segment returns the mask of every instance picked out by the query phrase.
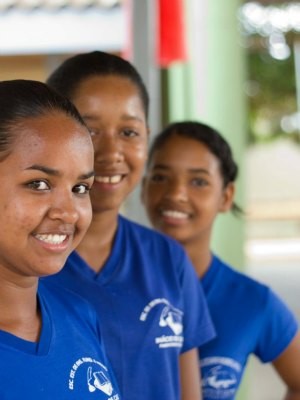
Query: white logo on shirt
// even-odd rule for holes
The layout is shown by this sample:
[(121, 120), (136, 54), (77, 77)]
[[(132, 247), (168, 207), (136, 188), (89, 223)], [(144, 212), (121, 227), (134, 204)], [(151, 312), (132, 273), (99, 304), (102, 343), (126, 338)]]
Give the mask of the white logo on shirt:
[(156, 298), (147, 304), (140, 316), (140, 321), (146, 321), (150, 312), (155, 308), (153, 307), (164, 306), (160, 312), (159, 317), (158, 326), (162, 328), (168, 328), (174, 334), (170, 335), (163, 335), (155, 337), (155, 342), (160, 348), (177, 347), (182, 347), (183, 341), (183, 335), (182, 337), (183, 327), (182, 320), (183, 316), (183, 312), (180, 310), (172, 306), (169, 301), (163, 298)]
[(165, 306), (161, 314), (159, 324), (162, 327), (169, 326), (174, 333), (174, 334), (178, 335), (182, 333), (183, 329), (182, 322), (182, 313), (178, 310), (168, 305), (169, 306)]
[(230, 358), (224, 357), (208, 357), (201, 360), (201, 367), (202, 383), (203, 397), (212, 398), (229, 399), (233, 398), (236, 392), (240, 378), (240, 374), (242, 369), (241, 364), (234, 360)]
[[(119, 400), (119, 394), (113, 395), (114, 389), (112, 384), (109, 378), (109, 374), (107, 369), (105, 365), (98, 361), (89, 357), (82, 357), (75, 362), (72, 367), (69, 374), (69, 390), (76, 390), (76, 385), (81, 386), (79, 385), (86, 384), (89, 392), (92, 393), (98, 390), (104, 393), (108, 396), (106, 400)], [(84, 369), (80, 374), (79, 371), (82, 368), (86, 368), (85, 379), (85, 384), (83, 380), (84, 376), (82, 373), (84, 373)]]
[(94, 372), (92, 371), (92, 367), (89, 367), (87, 373), (87, 379), (88, 387), (90, 392), (94, 392), (97, 389), (103, 392), (108, 395), (112, 395), (113, 389), (112, 385), (110, 381), (106, 375), (102, 370)]

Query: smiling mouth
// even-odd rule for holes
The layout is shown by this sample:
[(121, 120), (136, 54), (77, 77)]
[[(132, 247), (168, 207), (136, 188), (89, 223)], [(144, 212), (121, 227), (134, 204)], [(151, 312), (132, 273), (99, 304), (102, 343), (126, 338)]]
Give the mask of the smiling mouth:
[(61, 235), (59, 234), (38, 234), (34, 236), (41, 241), (48, 244), (59, 245), (61, 244), (66, 240), (67, 236), (66, 234)]
[(189, 215), (186, 213), (180, 211), (170, 210), (164, 210), (162, 211), (161, 212), (162, 216), (169, 218), (180, 220), (185, 220), (189, 218)]
[(103, 183), (116, 184), (120, 183), (122, 179), (122, 175), (116, 175), (112, 176), (96, 176), (95, 178), (95, 182), (99, 183)]

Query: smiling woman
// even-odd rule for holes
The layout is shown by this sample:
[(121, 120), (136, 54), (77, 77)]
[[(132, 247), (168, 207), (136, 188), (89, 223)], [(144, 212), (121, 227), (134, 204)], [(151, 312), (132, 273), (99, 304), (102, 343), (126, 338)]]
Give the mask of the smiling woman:
[[(91, 222), (91, 208), (89, 193), (93, 180), (93, 147), (89, 132), (74, 106), (67, 100), (42, 83), (34, 81), (17, 80), (0, 82), (0, 223), (2, 227), (0, 234), (0, 378), (1, 384), (0, 397), (16, 400), (25, 396), (32, 399), (89, 399), (93, 391), (98, 390), (98, 399), (119, 399), (116, 385), (103, 350), (98, 321), (92, 308), (80, 298), (49, 283), (39, 282), (39, 277), (57, 273), (63, 266), (69, 254), (81, 240)], [(96, 382), (98, 374), (105, 377), (105, 387)], [(92, 379), (86, 379), (88, 370)], [(75, 162), (80, 158), (80, 163)]]
[[(42, 97), (40, 85), (36, 83), (11, 81), (2, 84), (0, 88), (0, 109), (1, 161), (0, 165), (1, 175), (10, 179), (2, 179), (0, 194), (1, 199), (0, 208), (2, 226), (6, 226), (5, 233), (0, 234), (0, 261), (7, 274), (13, 273), (11, 265), (20, 270), (32, 281), (32, 276), (48, 275), (59, 271), (73, 247), (77, 245), (85, 232), (91, 220), (91, 210), (88, 192), (93, 180), (92, 144), (87, 130), (80, 118), (70, 106), (60, 100), (65, 109), (57, 101), (48, 107)], [(23, 97), (28, 92), (32, 97), (32, 103)], [(7, 264), (8, 251), (13, 259)], [(81, 164), (74, 162), (80, 156)], [(18, 245), (18, 253), (15, 248), (16, 241)]]
[(297, 320), (293, 314), (273, 290), (234, 269), (211, 252), (211, 238), (215, 221), (220, 213), (231, 211), (242, 212), (234, 202), (234, 187), (238, 172), (229, 144), (216, 130), (209, 126), (196, 121), (183, 121), (168, 125), (153, 141), (149, 154), (147, 170), (143, 182), (143, 191), (142, 196), (150, 221), (155, 228), (175, 239), (184, 246), (192, 261), (207, 298), (208, 304), (218, 336), (207, 344), (199, 347), (199, 357), (201, 368), (203, 400), (221, 399), (234, 400), (250, 355), (255, 355), (262, 363), (270, 363), (284, 382), (287, 393), (285, 400), (295, 400), (300, 398), (299, 372), (300, 368), (300, 335)]
[(139, 182), (147, 156), (149, 132), (147, 120), (149, 100), (147, 91), (140, 75), (133, 65), (120, 57), (99, 51), (76, 55), (68, 59), (57, 68), (48, 79), (48, 84), (72, 100), (91, 131), (94, 146), (95, 180), (91, 193), (93, 212), (92, 222), (82, 242), (70, 256), (61, 272), (49, 278), (63, 287), (67, 287), (83, 296), (95, 306), (103, 323), (103, 334), (108, 355), (120, 384), (121, 395), (124, 400), (151, 400), (155, 399), (190, 400), (200, 400), (200, 381), (198, 372), (197, 345), (212, 339), (214, 331), (203, 294), (191, 264), (180, 246), (168, 238), (125, 218), (119, 214), (122, 204)]

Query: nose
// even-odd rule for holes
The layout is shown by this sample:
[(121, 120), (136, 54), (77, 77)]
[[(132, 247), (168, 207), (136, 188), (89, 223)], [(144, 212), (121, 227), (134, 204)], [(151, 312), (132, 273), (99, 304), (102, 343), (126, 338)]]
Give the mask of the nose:
[(104, 163), (110, 163), (112, 164), (122, 162), (124, 158), (123, 155), (123, 150), (122, 146), (121, 141), (114, 132), (104, 132), (99, 135), (95, 136), (93, 139), (95, 155), (95, 162), (99, 164)]
[(184, 183), (178, 180), (173, 180), (175, 181), (170, 182), (167, 188), (166, 193), (166, 198), (168, 198), (171, 200), (181, 202), (186, 202), (188, 199), (188, 194), (186, 186)]
[(56, 195), (49, 209), (48, 214), (49, 218), (56, 220), (60, 220), (67, 224), (74, 224), (78, 221), (79, 217), (79, 211), (76, 206), (75, 199), (72, 192), (68, 193), (60, 193)]

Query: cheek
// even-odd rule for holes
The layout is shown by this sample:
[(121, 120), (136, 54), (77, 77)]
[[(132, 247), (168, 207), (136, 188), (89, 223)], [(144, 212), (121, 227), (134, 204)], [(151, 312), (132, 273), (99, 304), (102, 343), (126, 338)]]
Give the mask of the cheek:
[(79, 224), (80, 222), (80, 229), (84, 231), (86, 231), (88, 228), (91, 222), (92, 218), (92, 209), (91, 205), (90, 198), (87, 198), (86, 202), (80, 206), (78, 210), (80, 217)]
[(8, 203), (6, 203), (1, 206), (0, 217), (3, 222), (3, 225), (6, 226), (6, 230), (15, 231), (17, 235), (22, 231), (31, 231), (33, 227), (35, 222), (38, 218), (39, 212), (39, 208), (23, 202), (19, 202), (15, 200)]
[(144, 164), (147, 158), (148, 147), (147, 146), (147, 141), (145, 141), (135, 146), (132, 150), (132, 154), (134, 154), (136, 159), (140, 162)]
[(160, 202), (162, 197), (162, 193), (161, 190), (154, 185), (149, 184), (151, 185), (146, 185), (146, 187), (144, 193), (145, 204), (149, 211), (153, 211), (154, 208), (158, 206)]

